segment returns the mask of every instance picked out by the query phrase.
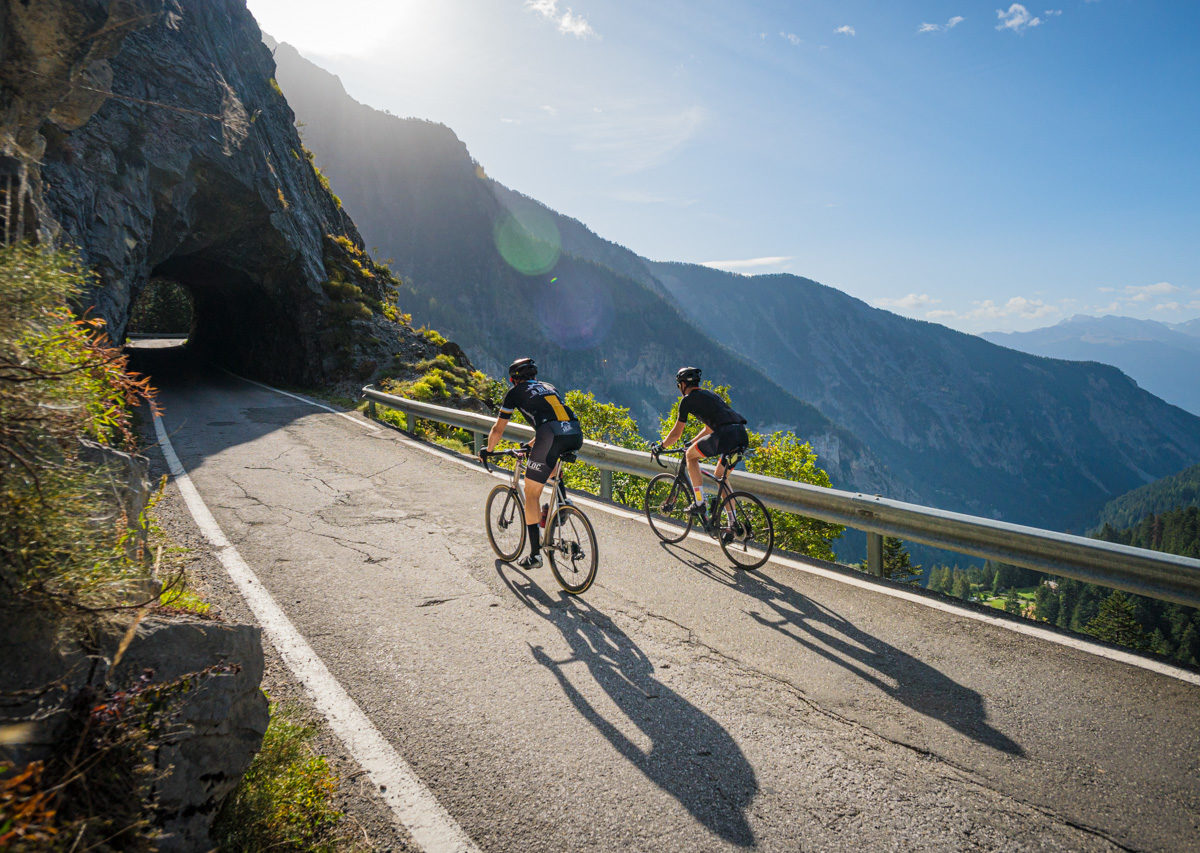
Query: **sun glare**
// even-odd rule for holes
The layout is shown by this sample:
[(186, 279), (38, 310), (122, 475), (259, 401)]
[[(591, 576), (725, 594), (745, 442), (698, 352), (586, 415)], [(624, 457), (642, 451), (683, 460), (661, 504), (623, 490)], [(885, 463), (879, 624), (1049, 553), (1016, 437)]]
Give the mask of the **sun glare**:
[(303, 52), (328, 56), (368, 56), (381, 49), (396, 37), (397, 31), (421, 26), (422, 10), (430, 7), (419, 0), (338, 0), (337, 4), (322, 0), (248, 0), (248, 6), (263, 31), (279, 41), (288, 42)]

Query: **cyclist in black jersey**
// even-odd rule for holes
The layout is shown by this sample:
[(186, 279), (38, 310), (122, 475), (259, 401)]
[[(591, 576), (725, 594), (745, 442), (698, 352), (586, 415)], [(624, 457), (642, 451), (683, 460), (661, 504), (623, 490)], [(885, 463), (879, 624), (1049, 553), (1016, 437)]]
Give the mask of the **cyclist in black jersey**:
[(486, 448), (480, 451), (481, 460), (494, 449), (514, 411), (519, 410), (535, 430), (525, 474), (525, 517), (530, 543), (530, 554), (518, 562), (525, 569), (541, 567), (542, 563), (540, 552), (540, 504), (542, 491), (562, 454), (580, 449), (583, 444), (582, 428), (574, 413), (565, 403), (553, 385), (536, 379), (537, 367), (532, 358), (520, 358), (509, 366), (510, 388), (501, 404), (497, 419), (489, 434)]
[[(678, 410), (677, 421), (665, 439), (653, 446), (657, 449), (673, 445), (682, 435), (689, 417), (694, 416), (705, 425), (686, 451), (687, 468), (694, 493), (694, 502), (688, 510), (699, 515), (706, 528), (708, 524), (704, 504), (699, 463), (703, 458), (732, 452), (748, 446), (749, 440), (745, 427), (746, 419), (735, 411), (719, 396), (713, 392), (699, 387), (701, 370), (695, 367), (682, 367), (676, 374), (677, 386), (682, 397)], [(719, 465), (715, 473), (719, 480), (724, 474), (723, 465)]]

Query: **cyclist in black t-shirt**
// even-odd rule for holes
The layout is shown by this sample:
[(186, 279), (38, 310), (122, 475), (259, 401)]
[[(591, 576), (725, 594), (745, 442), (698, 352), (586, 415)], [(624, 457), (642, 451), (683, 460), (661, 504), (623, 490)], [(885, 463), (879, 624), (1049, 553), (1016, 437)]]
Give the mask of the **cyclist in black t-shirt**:
[(530, 553), (517, 564), (527, 569), (540, 567), (542, 563), (540, 552), (540, 502), (543, 488), (562, 454), (580, 449), (584, 443), (580, 422), (551, 384), (536, 380), (537, 368), (532, 358), (521, 358), (509, 365), (509, 380), (512, 385), (501, 404), (497, 419), (489, 434), (486, 449), (480, 451), (481, 460), (494, 449), (514, 411), (519, 410), (535, 430), (525, 474), (525, 517), (530, 543)]
[[(695, 367), (682, 367), (676, 374), (676, 380), (682, 399), (679, 404), (677, 420), (666, 438), (653, 446), (657, 449), (672, 445), (682, 436), (689, 416), (696, 416), (705, 426), (688, 447), (686, 458), (689, 476), (694, 492), (694, 502), (687, 510), (699, 515), (706, 527), (708, 523), (705, 512), (699, 463), (702, 458), (728, 453), (747, 446), (749, 442), (745, 427), (746, 419), (735, 411), (719, 396), (713, 392), (699, 387), (701, 370)], [(724, 475), (723, 466), (718, 466), (716, 473), (718, 479)]]

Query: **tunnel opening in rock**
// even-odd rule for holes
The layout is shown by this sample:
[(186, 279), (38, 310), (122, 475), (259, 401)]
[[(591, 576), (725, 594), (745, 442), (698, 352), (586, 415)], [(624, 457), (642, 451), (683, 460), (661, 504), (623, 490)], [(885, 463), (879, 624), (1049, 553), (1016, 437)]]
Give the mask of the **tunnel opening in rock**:
[(127, 336), (135, 340), (154, 339), (173, 342), (176, 346), (185, 344), (191, 334), (194, 321), (194, 301), (189, 289), (176, 280), (159, 276), (151, 279), (136, 298), (131, 310)]
[[(216, 364), (240, 374), (270, 381), (301, 383), (311, 381), (313, 341), (306, 340), (304, 330), (313, 328), (305, 313), (313, 309), (289, 298), (285, 286), (291, 271), (283, 270), (273, 275), (253, 275), (207, 253), (171, 257), (151, 270), (150, 281), (138, 296), (129, 331), (133, 336), (137, 305), (156, 282), (165, 281), (172, 284), (166, 291), (184, 291), (190, 303), (190, 315), (186, 331), (187, 350), (190, 360)], [(177, 325), (180, 317), (176, 314), (168, 325)]]

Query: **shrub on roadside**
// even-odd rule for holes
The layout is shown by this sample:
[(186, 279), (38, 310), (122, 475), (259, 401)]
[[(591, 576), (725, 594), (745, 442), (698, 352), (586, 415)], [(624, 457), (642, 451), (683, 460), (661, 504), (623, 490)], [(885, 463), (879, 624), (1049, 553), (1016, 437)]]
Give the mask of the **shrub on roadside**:
[(310, 743), (316, 731), (315, 725), (305, 721), (295, 709), (272, 704), (270, 721), (261, 749), (237, 788), (227, 800), (213, 825), (213, 836), (220, 850), (253, 853), (264, 850), (285, 851), (331, 851), (345, 849), (346, 845), (337, 830), (342, 817), (333, 802), (338, 783), (337, 776), (325, 759), (314, 752)]

